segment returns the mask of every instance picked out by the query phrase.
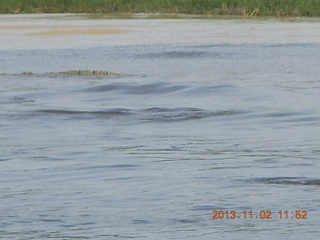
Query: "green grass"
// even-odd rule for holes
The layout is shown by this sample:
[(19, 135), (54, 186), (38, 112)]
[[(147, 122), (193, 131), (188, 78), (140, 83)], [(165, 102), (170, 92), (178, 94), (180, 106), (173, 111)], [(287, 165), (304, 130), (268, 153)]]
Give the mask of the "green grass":
[(231, 15), (260, 16), (320, 16), (320, 0), (0, 0), (0, 13), (4, 14), (19, 13), (113, 13), (136, 12), (178, 13), (191, 14)]

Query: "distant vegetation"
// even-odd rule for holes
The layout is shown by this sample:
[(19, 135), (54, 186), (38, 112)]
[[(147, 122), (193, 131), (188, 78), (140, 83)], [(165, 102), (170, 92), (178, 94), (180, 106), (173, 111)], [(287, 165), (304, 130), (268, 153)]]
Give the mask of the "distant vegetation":
[(174, 13), (197, 14), (222, 15), (264, 16), (320, 16), (320, 0), (0, 0), (0, 13), (4, 14), (23, 13), (108, 13), (141, 12)]

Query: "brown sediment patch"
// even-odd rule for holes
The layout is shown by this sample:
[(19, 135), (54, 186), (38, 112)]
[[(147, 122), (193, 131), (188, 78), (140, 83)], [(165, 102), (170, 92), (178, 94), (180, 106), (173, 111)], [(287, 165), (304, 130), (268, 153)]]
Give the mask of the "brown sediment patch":
[(27, 29), (35, 29), (44, 28), (44, 26), (38, 25), (0, 25), (0, 30), (18, 30), (22, 29), (20, 30)]
[(24, 34), (26, 36), (32, 36), (47, 35), (51, 36), (56, 35), (92, 35), (111, 34), (119, 34), (124, 33), (127, 31), (116, 29), (94, 28), (87, 28), (85, 29), (57, 29), (45, 31), (36, 32)]

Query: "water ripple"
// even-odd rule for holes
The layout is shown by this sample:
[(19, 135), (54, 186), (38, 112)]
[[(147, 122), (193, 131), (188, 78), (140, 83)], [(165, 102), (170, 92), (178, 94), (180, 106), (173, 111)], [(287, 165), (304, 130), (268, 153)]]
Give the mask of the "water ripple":
[(310, 179), (302, 177), (274, 177), (270, 178), (257, 178), (252, 180), (259, 183), (269, 184), (273, 184), (292, 185), (299, 185), (316, 186), (320, 186), (320, 179)]
[(45, 115), (52, 115), (68, 117), (75, 119), (109, 118), (116, 117), (126, 117), (126, 120), (131, 120), (145, 121), (166, 122), (181, 121), (199, 119), (207, 118), (212, 117), (220, 117), (237, 115), (243, 113), (240, 111), (227, 110), (217, 111), (209, 111), (204, 109), (198, 108), (179, 107), (175, 108), (167, 108), (153, 107), (151, 108), (142, 109), (138, 110), (124, 109), (120, 108), (96, 111), (82, 111), (74, 110), (52, 109), (47, 109), (39, 110), (30, 114), (33, 118), (36, 114)]
[(178, 121), (189, 120), (206, 118), (211, 117), (217, 117), (233, 115), (239, 114), (239, 112), (235, 111), (215, 111), (217, 112), (208, 111), (198, 108), (150, 108), (143, 111), (147, 113), (144, 119), (144, 120), (153, 121)]
[(92, 87), (85, 90), (85, 91), (90, 92), (105, 92), (116, 91), (120, 91), (127, 94), (163, 94), (175, 92), (186, 88), (186, 86), (182, 85), (173, 85), (165, 83), (161, 83), (140, 84), (123, 84), (125, 83), (103, 85)]
[(137, 54), (136, 57), (139, 58), (148, 58), (146, 59), (152, 58), (150, 59), (159, 58), (164, 58), (168, 59), (175, 58), (193, 58), (206, 57), (210, 55), (208, 52), (204, 51), (186, 51), (180, 50), (182, 51), (170, 51), (152, 52), (144, 54)]
[(79, 115), (83, 116), (102, 117), (122, 116), (125, 116), (133, 114), (130, 109), (122, 109), (118, 108), (120, 109), (112, 109), (100, 111), (81, 111), (73, 110), (53, 109), (45, 109), (36, 111), (37, 113), (49, 115), (58, 115), (75, 116), (79, 116)]

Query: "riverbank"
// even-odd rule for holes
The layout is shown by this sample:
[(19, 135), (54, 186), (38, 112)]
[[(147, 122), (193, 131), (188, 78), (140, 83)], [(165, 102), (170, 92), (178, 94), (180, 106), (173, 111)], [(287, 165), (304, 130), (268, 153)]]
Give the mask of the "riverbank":
[(310, 0), (306, 1), (286, 0), (279, 1), (275, 0), (218, 0), (214, 1), (202, 0), (137, 0), (133, 1), (123, 0), (93, 0), (89, 1), (85, 0), (54, 0), (31, 0), (27, 1), (23, 0), (2, 0), (0, 3), (0, 14), (21, 14), (36, 13), (118, 13), (133, 12), (138, 13), (142, 12), (159, 13), (173, 13), (196, 14), (223, 15), (246, 16), (276, 16), (280, 17), (285, 16), (306, 16), (315, 17), (320, 16), (320, 0)]

